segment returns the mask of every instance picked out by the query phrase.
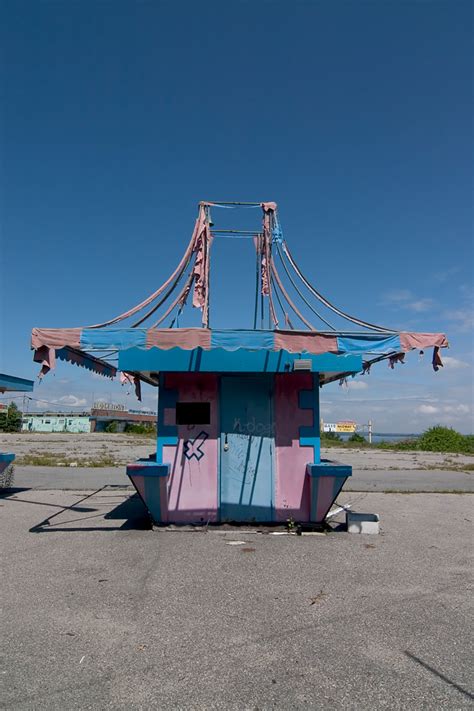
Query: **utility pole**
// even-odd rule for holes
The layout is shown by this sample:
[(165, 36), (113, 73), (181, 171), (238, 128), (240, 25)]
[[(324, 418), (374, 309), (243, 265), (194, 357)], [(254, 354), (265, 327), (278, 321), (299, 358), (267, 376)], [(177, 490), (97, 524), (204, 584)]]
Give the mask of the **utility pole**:
[(369, 420), (368, 423), (368, 441), (370, 445), (372, 442), (372, 420)]

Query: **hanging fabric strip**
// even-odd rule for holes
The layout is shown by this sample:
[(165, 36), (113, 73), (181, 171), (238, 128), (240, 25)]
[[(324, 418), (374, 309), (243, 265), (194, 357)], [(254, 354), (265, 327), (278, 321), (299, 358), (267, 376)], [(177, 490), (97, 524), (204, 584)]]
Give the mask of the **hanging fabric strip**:
[(274, 212), (276, 208), (276, 203), (262, 203), (262, 207), (264, 212), (263, 217), (262, 254), (261, 264), (262, 266), (262, 273), (261, 277), (262, 285), (261, 296), (268, 296), (269, 300), (269, 306), (270, 314), (274, 327), (278, 327), (278, 321), (272, 295), (271, 283), (272, 259), (272, 230), (274, 218)]
[(439, 346), (435, 346), (433, 350), (433, 353), (432, 362), (433, 369), (436, 373), (439, 369), (439, 367), (443, 367), (443, 364), (441, 358), (439, 354)]
[(201, 206), (198, 220), (198, 224), (195, 247), (194, 245), (195, 259), (193, 269), (194, 288), (193, 297), (193, 307), (202, 309), (204, 305), (205, 299), (205, 245), (206, 234), (205, 225), (206, 219), (205, 212), (205, 208)]
[(196, 240), (194, 250), (196, 255), (192, 274), (194, 279), (193, 306), (202, 310), (202, 325), (207, 328), (208, 324), (209, 302), (209, 275), (210, 271), (209, 256), (211, 237), (207, 208), (201, 203), (198, 221)]
[(209, 328), (209, 305), (210, 283), (210, 249), (212, 242), (212, 236), (209, 225), (209, 219), (207, 220), (206, 229), (205, 254), (205, 299), (202, 317), (202, 326), (205, 328)]
[(258, 245), (260, 256), (260, 293), (264, 296), (268, 296), (269, 290), (269, 279), (268, 260), (266, 244), (265, 230), (264, 233), (258, 237)]
[(49, 348), (46, 346), (41, 346), (35, 350), (33, 358), (35, 362), (41, 363), (41, 368), (38, 378), (39, 376), (40, 381), (51, 369), (54, 369), (56, 360), (56, 353), (54, 348)]

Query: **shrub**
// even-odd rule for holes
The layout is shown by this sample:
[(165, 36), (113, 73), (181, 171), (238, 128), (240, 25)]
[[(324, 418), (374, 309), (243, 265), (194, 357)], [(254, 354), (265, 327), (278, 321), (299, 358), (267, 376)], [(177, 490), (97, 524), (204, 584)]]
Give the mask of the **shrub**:
[(2, 410), (0, 413), (0, 431), (7, 432), (18, 432), (21, 430), (22, 420), (22, 416), (21, 412), (15, 403), (11, 402), (6, 410)]
[(110, 433), (116, 433), (118, 430), (118, 425), (116, 421), (112, 421), (108, 423), (105, 428), (105, 432)]
[(150, 423), (127, 423), (124, 430), (125, 433), (137, 434), (152, 435), (156, 435), (156, 428)]
[(417, 439), (405, 439), (403, 440), (395, 441), (395, 442), (383, 440), (373, 445), (376, 448), (386, 450), (402, 450), (411, 451), (419, 449)]
[(342, 440), (341, 436), (338, 434), (334, 432), (321, 432), (321, 439), (324, 441), (334, 441), (341, 442)]
[(350, 438), (349, 436), (348, 442), (357, 443), (366, 443), (366, 438), (360, 434), (358, 433), (353, 433)]
[(420, 437), (418, 441), (418, 449), (425, 451), (450, 452), (459, 452), (466, 451), (468, 446), (467, 438), (458, 432), (451, 428), (438, 425), (427, 429)]
[(466, 435), (463, 437), (464, 443), (464, 448), (465, 446), (464, 452), (470, 454), (474, 454), (474, 435)]

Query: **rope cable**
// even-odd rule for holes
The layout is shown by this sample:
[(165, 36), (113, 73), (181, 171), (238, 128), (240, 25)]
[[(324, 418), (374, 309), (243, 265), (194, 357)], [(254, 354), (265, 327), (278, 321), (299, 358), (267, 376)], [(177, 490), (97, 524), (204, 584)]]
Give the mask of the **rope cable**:
[(183, 267), (179, 274), (173, 283), (170, 288), (157, 304), (152, 307), (149, 311), (130, 327), (135, 328), (140, 325), (146, 320), (154, 313), (163, 305), (169, 297), (175, 290), (181, 280), (183, 275), (188, 267), (191, 261), (191, 255), (187, 262)]
[(291, 255), (286, 242), (283, 242), (283, 249), (291, 265), (299, 277), (315, 297), (331, 310), (343, 318), (366, 328), (386, 333), (398, 333), (398, 331), (369, 323), (351, 316), (336, 307), (314, 288), (310, 283), (303, 275), (299, 269)]
[(296, 291), (304, 302), (317, 317), (331, 329), (334, 331), (338, 330), (320, 314), (305, 297), (300, 290), (294, 280), (283, 258), (283, 257), (279, 246), (277, 242), (277, 251), (280, 258), (282, 264), (289, 279)]
[(316, 330), (312, 324), (306, 320), (294, 304), (289, 296), (286, 291), (282, 283), (279, 274), (273, 262), (272, 265), (272, 270), (278, 285), (285, 299), (296, 314), (300, 319), (310, 330), (314, 331)]
[(147, 306), (164, 291), (175, 278), (189, 258), (193, 250), (196, 234), (196, 228), (194, 229), (192, 237), (180, 262), (171, 276), (152, 294), (142, 302), (126, 312), (108, 321), (90, 326), (85, 328), (101, 328), (121, 321), (133, 315)]
[(274, 279), (273, 275), (272, 274), (271, 280), (274, 288), (274, 292), (277, 299), (279, 305), (281, 309), (285, 320), (285, 324), (287, 323), (290, 327), (291, 330), (295, 330), (292, 324), (288, 314), (285, 310), (283, 305), (277, 288)]
[(192, 269), (182, 290), (177, 296), (173, 302), (166, 311), (150, 328), (157, 328), (168, 316), (173, 310), (180, 301), (180, 300), (184, 298), (183, 304), (185, 304), (194, 278), (194, 274)]

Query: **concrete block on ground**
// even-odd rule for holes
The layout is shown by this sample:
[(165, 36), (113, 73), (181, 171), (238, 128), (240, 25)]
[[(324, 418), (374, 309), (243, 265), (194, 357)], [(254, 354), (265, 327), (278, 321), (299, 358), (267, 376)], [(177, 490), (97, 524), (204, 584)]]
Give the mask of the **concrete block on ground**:
[(346, 515), (347, 532), (351, 533), (362, 534), (379, 534), (379, 515), (371, 513), (357, 513), (348, 511)]

